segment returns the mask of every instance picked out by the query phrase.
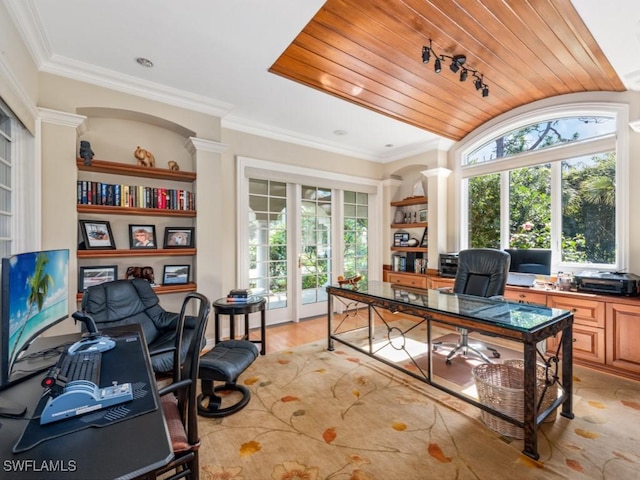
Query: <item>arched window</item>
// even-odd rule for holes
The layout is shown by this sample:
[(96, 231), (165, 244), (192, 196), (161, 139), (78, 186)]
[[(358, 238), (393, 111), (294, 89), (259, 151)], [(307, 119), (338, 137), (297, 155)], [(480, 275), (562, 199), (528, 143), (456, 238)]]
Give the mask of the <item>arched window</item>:
[(547, 248), (553, 251), (553, 271), (574, 271), (587, 268), (622, 270), (626, 269), (627, 191), (627, 139), (628, 115), (626, 106), (616, 104), (578, 105), (549, 108), (513, 118), (469, 141), (459, 152), (458, 165), (461, 193), (460, 214), (461, 248), (489, 247), (494, 248)]

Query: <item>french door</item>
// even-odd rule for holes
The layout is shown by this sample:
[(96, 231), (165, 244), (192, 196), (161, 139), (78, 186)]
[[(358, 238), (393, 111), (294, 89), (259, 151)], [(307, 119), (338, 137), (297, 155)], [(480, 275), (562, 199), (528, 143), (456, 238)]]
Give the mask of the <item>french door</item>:
[(325, 288), (332, 278), (333, 262), (332, 254), (333, 248), (332, 230), (333, 193), (330, 188), (300, 185), (271, 180), (249, 179), (249, 286), (258, 294), (265, 296), (270, 320), (275, 323), (296, 317), (303, 318), (326, 313), (326, 295)]
[(375, 181), (258, 160), (239, 157), (237, 165), (238, 171), (238, 285), (249, 288), (266, 299), (266, 318), (268, 325), (327, 314), (326, 285), (336, 282), (337, 276), (357, 274), (367, 280), (370, 271), (382, 270), (380, 261), (371, 262), (372, 252), (379, 252), (379, 244), (368, 236), (369, 229), (379, 228), (379, 221), (370, 211), (380, 209), (380, 183)]

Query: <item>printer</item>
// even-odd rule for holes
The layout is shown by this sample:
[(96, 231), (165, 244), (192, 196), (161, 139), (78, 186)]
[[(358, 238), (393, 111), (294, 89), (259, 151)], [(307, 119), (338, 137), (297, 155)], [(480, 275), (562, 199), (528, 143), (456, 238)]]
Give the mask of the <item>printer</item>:
[(439, 256), (439, 275), (442, 277), (448, 277), (455, 278), (457, 272), (458, 262), (458, 253), (441, 253)]
[(582, 292), (615, 294), (616, 295), (635, 296), (639, 294), (640, 277), (634, 274), (626, 273), (591, 271), (586, 271), (575, 275), (575, 281), (577, 286), (577, 290)]

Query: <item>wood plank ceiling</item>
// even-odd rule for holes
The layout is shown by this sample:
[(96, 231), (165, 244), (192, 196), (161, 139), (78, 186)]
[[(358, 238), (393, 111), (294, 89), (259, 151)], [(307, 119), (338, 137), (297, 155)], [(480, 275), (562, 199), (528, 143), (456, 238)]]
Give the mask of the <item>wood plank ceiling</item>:
[[(590, 91), (624, 91), (625, 87), (602, 52), (569, 0), (328, 0), (271, 67), (269, 71), (450, 139), (459, 140), (477, 127), (502, 113), (537, 100), (562, 94)], [(434, 73), (434, 54), (427, 65), (422, 63), (422, 47), (429, 44), (431, 38), (434, 53), (451, 57), (460, 54), (467, 55), (466, 66), (481, 73), (490, 91), (486, 98), (475, 88), (472, 73), (465, 82), (460, 81), (460, 72), (452, 73), (450, 58), (443, 59), (441, 74)]]

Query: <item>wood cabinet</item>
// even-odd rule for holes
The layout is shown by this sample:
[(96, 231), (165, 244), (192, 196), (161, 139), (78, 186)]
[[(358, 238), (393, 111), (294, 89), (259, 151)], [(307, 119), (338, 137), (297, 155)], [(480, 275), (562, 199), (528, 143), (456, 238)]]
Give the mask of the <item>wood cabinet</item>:
[[(78, 159), (77, 163), (79, 183), (84, 181), (83, 176), (91, 176), (93, 184), (98, 182), (97, 178), (112, 176), (122, 177), (124, 183), (139, 184), (141, 179), (150, 179), (145, 181), (152, 186), (156, 180), (161, 182), (171, 190), (185, 192), (185, 196), (192, 193), (196, 176), (194, 172), (177, 171), (161, 168), (151, 168), (101, 160), (92, 160), (90, 165), (85, 165), (83, 159)], [(154, 218), (164, 217), (188, 220), (188, 225), (192, 226), (197, 213), (194, 208), (188, 209), (186, 203), (177, 208), (145, 208), (129, 206), (94, 204), (82, 204), (79, 193), (77, 209), (79, 219), (96, 219), (113, 221), (114, 225), (112, 229), (128, 229), (130, 224), (155, 224)], [(116, 249), (99, 249), (77, 250), (78, 266), (97, 266), (108, 261), (109, 266), (123, 259), (142, 258), (147, 263), (156, 258), (169, 257), (163, 262), (174, 264), (192, 264), (192, 259), (197, 253), (196, 248), (160, 248), (163, 244), (163, 229), (156, 228), (155, 244), (159, 248), (147, 249), (122, 248), (116, 243)], [(158, 294), (195, 291), (197, 285), (192, 281), (186, 284), (162, 285), (162, 265), (156, 262), (154, 273), (157, 286), (155, 290)], [(119, 278), (124, 278), (127, 264), (120, 264), (118, 270)], [(116, 220), (122, 216), (131, 216), (133, 221)], [(178, 227), (186, 226), (183, 221)], [(81, 298), (82, 294), (78, 293), (77, 298)], [(179, 260), (174, 257), (184, 257)], [(140, 222), (140, 218), (146, 219)]]
[(636, 305), (624, 303), (608, 302), (606, 308), (606, 362), (609, 366), (629, 372), (633, 372), (640, 375), (640, 302)]
[[(574, 358), (600, 364), (605, 364), (605, 321), (606, 305), (605, 301), (595, 298), (584, 298), (570, 292), (561, 294), (555, 293), (547, 295), (547, 306), (570, 311), (574, 314), (573, 339), (573, 352)], [(560, 339), (556, 336), (548, 340), (547, 350), (555, 352)]]
[(515, 288), (507, 287), (504, 294), (505, 299), (521, 303), (534, 304), (546, 306), (547, 304), (547, 295), (543, 292), (539, 292), (531, 291), (531, 289), (519, 288)]

